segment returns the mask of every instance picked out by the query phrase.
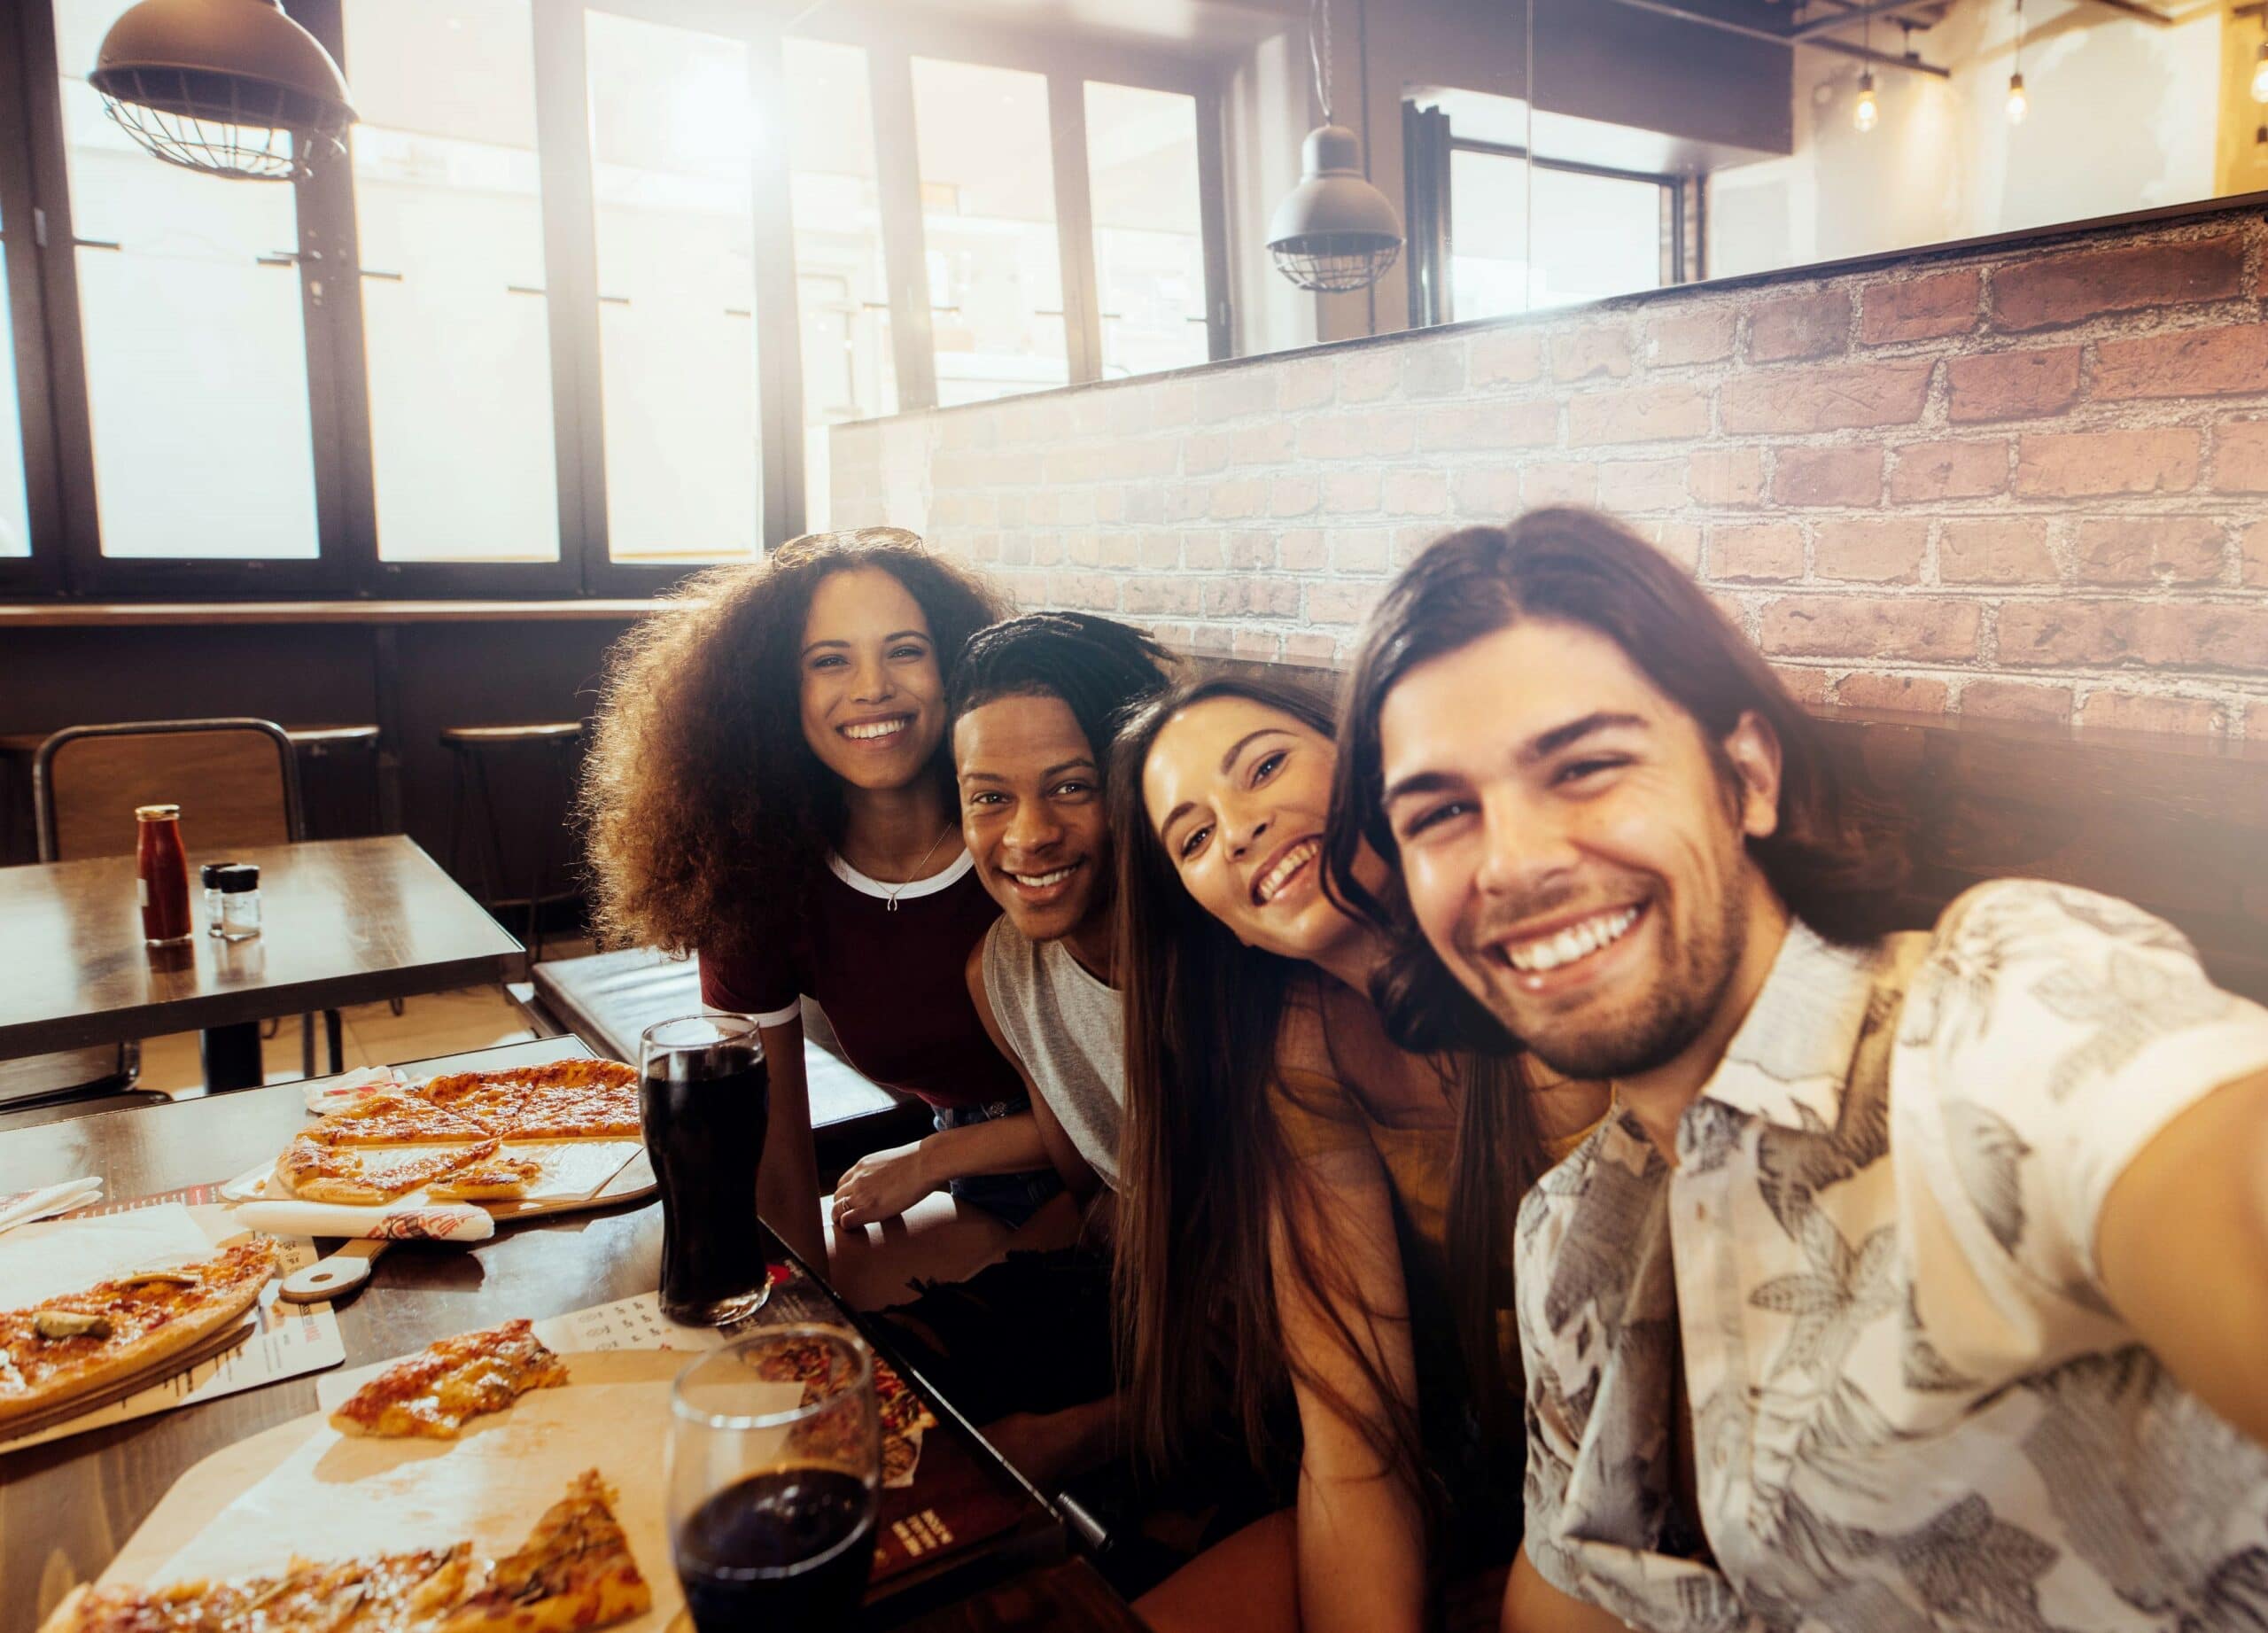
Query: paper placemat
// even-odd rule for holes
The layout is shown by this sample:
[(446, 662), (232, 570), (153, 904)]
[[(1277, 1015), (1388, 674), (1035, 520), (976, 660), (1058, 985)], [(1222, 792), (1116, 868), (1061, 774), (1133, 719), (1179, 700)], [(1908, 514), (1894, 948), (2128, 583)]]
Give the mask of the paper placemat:
[[(249, 1234), (236, 1225), (228, 1209), (206, 1201), (213, 1187), (200, 1186), (79, 1212), (60, 1220), (26, 1225), (0, 1237), (0, 1308), (17, 1308), (130, 1270), (204, 1256)], [(261, 1292), (252, 1340), (136, 1394), (38, 1432), (0, 1442), (0, 1452), (16, 1450), (341, 1365), (346, 1353), (337, 1318), (328, 1303), (293, 1305), (278, 1301), (281, 1279), (319, 1260), (312, 1238), (274, 1238), (280, 1271)]]
[(579, 1472), (594, 1466), (618, 1493), (613, 1507), (655, 1600), (649, 1614), (622, 1625), (625, 1633), (666, 1629), (682, 1604), (667, 1542), (662, 1444), (666, 1436), (672, 1357), (627, 1353), (572, 1357), (569, 1386), (524, 1394), (506, 1411), (474, 1419), (456, 1440), (386, 1440), (344, 1436), (325, 1426), (315, 1427), (260, 1478), (213, 1511), (143, 1581), (151, 1587), (192, 1577), (231, 1577), (269, 1570), (293, 1553), (322, 1561), (470, 1541), (478, 1552), (494, 1558), (515, 1551)]

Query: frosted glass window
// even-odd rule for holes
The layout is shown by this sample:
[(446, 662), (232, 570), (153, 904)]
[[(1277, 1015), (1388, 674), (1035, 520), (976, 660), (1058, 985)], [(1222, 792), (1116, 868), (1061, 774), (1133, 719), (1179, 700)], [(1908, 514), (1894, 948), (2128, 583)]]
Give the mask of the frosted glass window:
[(1534, 172), (1534, 258), (1527, 254), (1529, 166), (1517, 156), (1466, 149), (1452, 149), (1450, 161), (1453, 317), (1458, 321), (1586, 301), (1658, 286), (1662, 272), (1663, 187), (1656, 182), (1538, 167)]
[(118, 8), (115, 0), (55, 0), (67, 172), (78, 246), (75, 256), (102, 552), (107, 557), (314, 559), (319, 548), (293, 189), (285, 184), (210, 178), (163, 162), (144, 152), (107, 117), (84, 76)]
[(858, 46), (791, 38), (784, 43), (792, 197), (802, 350), (807, 529), (819, 531), (827, 525), (829, 489), (827, 426), (896, 413), (897, 405), (866, 53)]
[(1037, 73), (915, 58), (912, 63), (920, 185), (939, 401), (945, 407), (1068, 383), (1060, 247), (1056, 231), (1046, 80)]
[(760, 548), (763, 507), (753, 261), (752, 156), (765, 136), (751, 95), (746, 46), (726, 38), (593, 12), (586, 14), (594, 175), (608, 526), (613, 559), (653, 563), (713, 561), (752, 556)]
[[(559, 556), (557, 489), (541, 209), (539, 190), (530, 0), (346, 0), (346, 65), (361, 118), (352, 136), (379, 557), (388, 561), (553, 561)], [(478, 72), (433, 73), (439, 60), (478, 66)]]
[(29, 523), (22, 450), (18, 380), (14, 365), (12, 325), (7, 319), (7, 243), (5, 231), (0, 231), (0, 557), (24, 557), (30, 554)]
[(1205, 362), (1208, 354), (1195, 98), (1187, 95), (1090, 82), (1084, 87), (1086, 133), (1106, 377), (1120, 377)]
[(1540, 307), (1583, 302), (1660, 286), (1663, 255), (1663, 186), (1652, 181), (1598, 175), (1542, 167), (1534, 173), (1538, 283), (1533, 304)]

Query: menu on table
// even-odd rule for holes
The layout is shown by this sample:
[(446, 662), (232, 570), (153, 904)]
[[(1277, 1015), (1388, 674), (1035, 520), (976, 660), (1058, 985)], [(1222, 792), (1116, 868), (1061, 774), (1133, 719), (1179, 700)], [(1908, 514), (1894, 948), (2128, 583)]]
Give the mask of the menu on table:
[[(916, 1454), (908, 1474), (887, 1483), (881, 1496), (872, 1593), (884, 1594), (1007, 1537), (1044, 1512), (1030, 1495), (977, 1446), (950, 1424), (913, 1434)], [(767, 1325), (803, 1322), (844, 1326), (845, 1318), (830, 1297), (799, 1270), (775, 1264), (772, 1294), (762, 1309), (744, 1322), (724, 1331), (680, 1326), (661, 1315), (656, 1295), (649, 1293), (535, 1323), (536, 1335), (555, 1349), (676, 1349), (695, 1353)]]

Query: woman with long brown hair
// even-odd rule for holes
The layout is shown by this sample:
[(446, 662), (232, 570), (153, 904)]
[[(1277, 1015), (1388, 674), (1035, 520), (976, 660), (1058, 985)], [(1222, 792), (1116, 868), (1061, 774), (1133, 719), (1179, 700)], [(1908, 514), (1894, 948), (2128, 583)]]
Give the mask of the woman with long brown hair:
[[(772, 1069), (769, 1130), (757, 1192), (764, 1217), (814, 1266), (827, 1264), (804, 1071), (801, 998), (819, 1003), (850, 1061), (871, 1079), (919, 1096), (934, 1108), (938, 1132), (917, 1144), (867, 1156), (845, 1175), (834, 1197), (836, 1286), (863, 1303), (900, 1296), (914, 1256), (894, 1252), (888, 1266), (860, 1265), (866, 1226), (906, 1215), (916, 1236), (929, 1233), (922, 1271), (950, 1276), (975, 1269), (1056, 1189), (1014, 1069), (993, 1047), (968, 999), (965, 960), (999, 911), (969, 867), (944, 725), (944, 685), (968, 635), (1005, 614), (994, 588), (900, 529), (875, 528), (795, 540), (757, 564), (721, 568), (693, 579), (670, 607), (638, 626), (612, 653), (581, 797), (603, 940), (699, 954), (704, 1004), (756, 1016)], [(950, 1185), (952, 1203), (926, 1200)]]
[(1348, 913), (1323, 885), (1325, 822), (1336, 758), (1331, 711), (1297, 689), (1223, 676), (1180, 686), (1128, 721), (1115, 750), (1112, 799), (1122, 865), (1120, 974), (1126, 1005), (1127, 1106), (1118, 1275), (1130, 1396), (1144, 1449), (1166, 1463), (1223, 1419), (1237, 1422), (1257, 1460), (1274, 1455), (1271, 1410), (1290, 1386), (1301, 1441), (1296, 1507), (1240, 1532), (1154, 1591), (1139, 1608), (1161, 1630), (1218, 1626), (1376, 1629), (1423, 1627), (1445, 1576), (1509, 1559), (1518, 1534), (1519, 1435), (1503, 1269), (1517, 1194), (1604, 1105), (1589, 1085), (1531, 1089), (1517, 1061), (1403, 1052), (1390, 1040), (1369, 995), (1387, 947), (1376, 926)]

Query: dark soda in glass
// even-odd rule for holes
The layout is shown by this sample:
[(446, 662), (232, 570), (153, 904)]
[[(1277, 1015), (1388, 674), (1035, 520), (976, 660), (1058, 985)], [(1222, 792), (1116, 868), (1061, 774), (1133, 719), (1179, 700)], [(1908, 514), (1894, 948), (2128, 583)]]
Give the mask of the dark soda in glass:
[(874, 1558), (874, 1491), (857, 1475), (829, 1468), (806, 1466), (773, 1469), (740, 1481), (711, 1496), (682, 1525), (674, 1554), (692, 1617), (702, 1633), (735, 1633), (757, 1628), (791, 1633), (845, 1627), (864, 1597)]
[(768, 1118), (768, 1071), (753, 1029), (718, 1038), (713, 1029), (733, 1023), (703, 1019), (663, 1023), (647, 1031), (642, 1050), (641, 1118), (645, 1144), (663, 1205), (664, 1225), (660, 1303), (669, 1318), (689, 1325), (720, 1326), (743, 1318), (759, 1307), (768, 1291), (765, 1235), (757, 1218), (756, 1189)]

